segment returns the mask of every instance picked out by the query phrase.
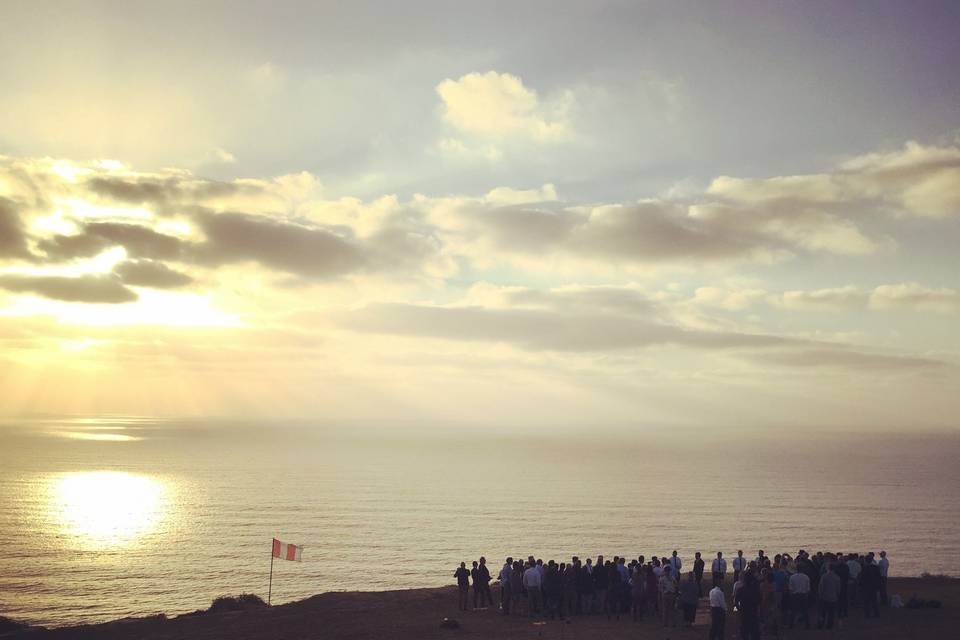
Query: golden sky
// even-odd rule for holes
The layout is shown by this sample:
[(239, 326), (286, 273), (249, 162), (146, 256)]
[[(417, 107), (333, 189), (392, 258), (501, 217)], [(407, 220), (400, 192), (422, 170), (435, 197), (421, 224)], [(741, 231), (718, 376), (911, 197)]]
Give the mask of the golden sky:
[[(176, 10), (93, 6), (80, 17), (70, 7), (14, 8), (0, 63), (10, 107), (0, 119), (0, 244), (0, 382), (4, 413), (125, 413), (139, 415), (297, 416), (327, 420), (591, 426), (702, 424), (733, 426), (798, 425), (906, 428), (955, 426), (960, 358), (960, 144), (955, 94), (922, 37), (947, 39), (949, 30), (900, 35), (900, 67), (880, 49), (871, 60), (852, 60), (812, 29), (766, 24), (784, 39), (718, 22), (685, 52), (666, 42), (625, 40), (626, 57), (598, 45), (622, 28), (620, 19), (579, 6), (572, 16), (547, 16), (537, 37), (518, 43), (484, 11), (463, 40), (450, 37), (451, 16), (441, 10), (406, 40), (364, 21), (363, 10), (319, 5), (303, 8), (317, 20), (294, 26), (277, 15), (229, 15), (210, 5), (196, 20), (224, 25), (212, 39), (177, 20)], [(678, 34), (695, 30), (695, 17), (680, 9), (662, 17)], [(357, 38), (326, 31), (332, 19), (372, 27)], [(743, 67), (755, 50), (769, 51), (765, 66)], [(560, 50), (579, 23), (585, 37)], [(539, 18), (518, 8), (521, 26)]]

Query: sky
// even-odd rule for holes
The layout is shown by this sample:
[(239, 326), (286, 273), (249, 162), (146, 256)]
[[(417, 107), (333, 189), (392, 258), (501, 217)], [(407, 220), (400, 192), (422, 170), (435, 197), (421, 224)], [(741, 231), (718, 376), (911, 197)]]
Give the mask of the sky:
[(246, 2), (13, 2), (4, 3), (0, 64), (0, 413), (45, 413), (302, 418), (333, 424), (432, 424), (438, 428), (626, 430), (679, 426), (777, 429), (956, 430), (960, 401), (960, 63), (960, 5), (954, 2)]

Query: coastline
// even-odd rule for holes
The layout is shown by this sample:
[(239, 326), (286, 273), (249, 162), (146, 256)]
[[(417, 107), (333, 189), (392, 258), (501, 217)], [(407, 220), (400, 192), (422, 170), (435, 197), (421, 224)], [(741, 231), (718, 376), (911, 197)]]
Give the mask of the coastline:
[[(190, 638), (213, 640), (242, 637), (257, 640), (276, 640), (298, 638), (363, 638), (386, 637), (404, 640), (457, 637), (488, 638), (666, 638), (705, 638), (704, 614), (698, 615), (698, 624), (691, 629), (678, 628), (667, 631), (650, 616), (636, 624), (625, 614), (618, 622), (601, 615), (575, 616), (570, 623), (552, 619), (538, 624), (532, 618), (500, 615), (496, 609), (461, 612), (457, 610), (455, 586), (371, 592), (326, 592), (298, 601), (272, 606), (251, 606), (241, 610), (214, 612), (205, 610), (169, 617), (163, 614), (116, 620), (99, 624), (45, 628), (34, 627), (0, 634), (0, 638), (29, 638), (57, 640), (94, 638), (108, 640)], [(912, 597), (943, 602), (940, 609), (884, 609), (881, 619), (864, 619), (861, 609), (854, 607), (843, 628), (843, 638), (953, 638), (960, 627), (960, 579), (943, 577), (907, 578), (890, 578), (890, 594), (899, 594), (905, 602)], [(791, 632), (791, 637), (820, 637), (828, 634), (815, 630)], [(456, 618), (461, 628), (454, 630), (440, 628), (442, 618)], [(735, 614), (728, 621), (728, 637), (733, 637)]]

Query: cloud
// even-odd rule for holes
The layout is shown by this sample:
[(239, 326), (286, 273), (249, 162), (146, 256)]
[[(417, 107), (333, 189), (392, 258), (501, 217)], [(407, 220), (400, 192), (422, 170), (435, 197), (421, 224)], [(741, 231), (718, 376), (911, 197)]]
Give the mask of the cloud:
[(7, 198), (0, 197), (0, 259), (7, 258), (26, 258), (30, 256), (19, 212), (15, 203)]
[(58, 235), (38, 241), (38, 247), (50, 260), (67, 260), (95, 255), (112, 246), (123, 246), (131, 256), (155, 259), (177, 259), (182, 257), (185, 245), (184, 241), (176, 237), (160, 233), (144, 225), (113, 222), (91, 222), (83, 225), (81, 233), (73, 235)]
[(626, 315), (591, 312), (559, 312), (551, 310), (515, 308), (458, 307), (405, 304), (375, 304), (340, 316), (341, 326), (355, 331), (469, 341), (500, 342), (535, 351), (588, 352), (630, 349), (669, 344), (709, 349), (781, 346), (795, 343), (792, 339), (756, 334), (694, 331)]
[(760, 289), (751, 289), (731, 290), (720, 287), (699, 287), (694, 292), (692, 303), (701, 306), (721, 309), (727, 311), (741, 311), (751, 307), (754, 303), (763, 299), (767, 291)]
[(929, 288), (916, 283), (904, 283), (902, 284), (882, 285), (875, 288), (869, 299), (870, 306), (877, 309), (906, 309), (925, 310), (948, 313), (953, 312), (960, 312), (960, 291), (947, 288)]
[(446, 79), (436, 86), (436, 90), (443, 103), (443, 118), (452, 126), (464, 132), (482, 137), (500, 137), (517, 136), (539, 141), (561, 140), (570, 134), (569, 123), (567, 119), (568, 97), (546, 104), (542, 102), (535, 91), (527, 88), (519, 77), (509, 74), (490, 71), (486, 73), (469, 73), (456, 80)]
[(853, 286), (845, 286), (845, 287), (814, 290), (792, 290), (770, 298), (772, 305), (791, 310), (847, 310), (864, 308), (869, 298), (868, 294)]
[(331, 277), (360, 269), (368, 261), (362, 250), (352, 241), (327, 229), (305, 226), (255, 215), (236, 213), (217, 214), (206, 212), (196, 214), (194, 218), (207, 238), (193, 249), (193, 256), (198, 263), (214, 266), (233, 263), (256, 262), (267, 268), (315, 278)]
[(30, 293), (51, 299), (69, 302), (100, 303), (107, 303), (111, 304), (132, 302), (138, 299), (137, 293), (126, 287), (118, 278), (111, 276), (96, 276), (92, 275), (75, 277), (55, 276), (38, 276), (5, 274), (0, 276), (0, 288), (17, 293)]
[(121, 278), (124, 284), (136, 286), (164, 289), (183, 287), (193, 282), (193, 278), (186, 274), (172, 269), (162, 263), (149, 260), (124, 261), (115, 267), (114, 273)]
[(888, 310), (899, 309), (917, 311), (930, 311), (948, 313), (960, 311), (960, 291), (947, 288), (929, 288), (917, 283), (882, 284), (869, 291), (850, 285), (844, 287), (813, 290), (792, 290), (768, 297), (770, 305), (784, 309), (808, 311), (844, 311), (869, 309), (880, 310)]
[(716, 178), (707, 189), (706, 194), (765, 216), (776, 210), (783, 217), (801, 219), (816, 216), (838, 220), (840, 215), (863, 214), (870, 210), (886, 210), (895, 214), (931, 217), (944, 217), (960, 214), (960, 143), (943, 146), (927, 146), (911, 141), (898, 150), (860, 155), (841, 163), (826, 173), (774, 177), (763, 179), (748, 179), (723, 176)]
[[(468, 255), (483, 257), (499, 251), (523, 260), (533, 255), (543, 264), (553, 264), (542, 259), (551, 254), (610, 268), (658, 263), (721, 262), (744, 260), (771, 262), (796, 250), (833, 251), (833, 246), (809, 247), (809, 235), (787, 223), (771, 224), (720, 209), (711, 210), (663, 200), (647, 200), (628, 205), (567, 206), (547, 202), (502, 206), (471, 199), (423, 201), (430, 212), (431, 221), (439, 227), (446, 240), (456, 249)], [(815, 225), (805, 224), (808, 231)]]
[(789, 367), (800, 368), (862, 370), (870, 372), (878, 371), (892, 371), (939, 370), (949, 366), (946, 362), (929, 358), (881, 354), (842, 349), (806, 349), (797, 351), (781, 351), (750, 354), (750, 359)]

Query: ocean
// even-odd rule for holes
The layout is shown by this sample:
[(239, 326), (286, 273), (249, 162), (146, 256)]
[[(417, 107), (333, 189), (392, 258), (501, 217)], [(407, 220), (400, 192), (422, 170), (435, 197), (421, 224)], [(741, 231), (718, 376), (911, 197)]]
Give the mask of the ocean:
[(723, 429), (537, 430), (426, 427), (288, 424), (279, 422), (179, 421), (116, 417), (10, 419), (0, 426), (0, 615), (42, 625), (60, 625), (158, 613), (176, 614), (207, 607), (215, 596), (254, 593), (267, 597), (272, 538), (303, 545), (303, 562), (274, 561), (271, 598), (277, 604), (332, 590), (379, 590), (452, 584), (455, 566), (485, 555), (495, 570), (507, 555), (565, 560), (572, 555), (667, 555), (676, 548), (689, 568), (696, 550), (710, 560), (719, 549), (726, 554), (807, 550), (888, 551), (892, 575), (960, 574), (960, 437), (956, 434), (903, 435), (774, 429), (746, 433)]

